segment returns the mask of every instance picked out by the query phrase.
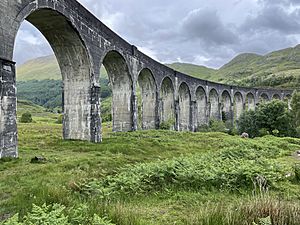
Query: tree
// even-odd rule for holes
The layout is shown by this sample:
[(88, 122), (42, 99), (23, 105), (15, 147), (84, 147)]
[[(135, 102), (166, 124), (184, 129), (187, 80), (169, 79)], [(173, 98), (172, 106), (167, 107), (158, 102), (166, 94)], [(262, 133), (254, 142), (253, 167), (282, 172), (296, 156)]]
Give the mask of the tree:
[(23, 123), (30, 123), (34, 120), (32, 120), (32, 115), (28, 112), (24, 113), (23, 113), (20, 119), (20, 122)]
[(297, 128), (300, 127), (300, 92), (296, 91), (295, 91), (292, 96), (291, 103), (291, 114), (292, 114), (295, 125)]
[(244, 133), (244, 132), (248, 133), (250, 137), (254, 137), (259, 136), (259, 128), (257, 122), (256, 114), (255, 111), (251, 110), (247, 111), (245, 111), (240, 117), (238, 123), (238, 130), (240, 134)]
[(274, 100), (272, 101), (261, 104), (257, 107), (256, 111), (252, 111), (244, 112), (241, 116), (238, 124), (240, 133), (246, 132), (252, 137), (260, 136), (267, 133), (272, 134), (279, 136), (296, 136), (296, 128), (294, 124), (292, 114), (288, 110), (288, 104), (279, 100)]

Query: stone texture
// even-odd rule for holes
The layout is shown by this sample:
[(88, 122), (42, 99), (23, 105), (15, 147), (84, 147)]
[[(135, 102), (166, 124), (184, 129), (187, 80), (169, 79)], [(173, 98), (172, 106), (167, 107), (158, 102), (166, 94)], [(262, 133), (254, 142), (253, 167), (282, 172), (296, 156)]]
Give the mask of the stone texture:
[[(151, 129), (158, 128), (161, 122), (171, 122), (175, 130), (195, 130), (200, 126), (208, 123), (209, 119), (221, 119), (221, 110), (229, 115), (231, 110), (236, 120), (244, 109), (254, 108), (261, 98), (267, 100), (278, 97), (282, 100), (291, 95), (292, 91), (285, 91), (273, 89), (255, 89), (224, 85), (195, 78), (173, 70), (155, 61), (121, 38), (112, 31), (75, 0), (0, 0), (0, 7), (0, 157), (18, 157), (17, 144), (15, 66), (12, 62), (15, 38), (22, 22), (26, 20), (35, 26), (46, 38), (54, 51), (60, 66), (63, 82), (64, 117), (63, 130), (63, 138), (68, 139), (75, 139), (102, 142), (100, 109), (101, 105), (100, 92), (101, 88), (99, 82), (101, 65), (104, 65), (108, 73), (113, 92), (113, 105), (112, 110), (114, 131), (130, 131), (138, 129), (138, 123), (142, 129)], [(138, 102), (138, 85), (141, 91), (141, 106)], [(138, 116), (138, 108), (141, 109), (141, 117)]]

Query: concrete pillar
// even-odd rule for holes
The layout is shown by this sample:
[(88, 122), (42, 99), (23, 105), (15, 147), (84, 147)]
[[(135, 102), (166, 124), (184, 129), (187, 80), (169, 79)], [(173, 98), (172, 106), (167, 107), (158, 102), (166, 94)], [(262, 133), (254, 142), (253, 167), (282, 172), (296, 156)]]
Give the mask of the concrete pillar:
[(137, 131), (138, 129), (138, 97), (136, 93), (136, 88), (135, 86), (133, 91), (132, 98), (132, 119), (133, 125), (132, 129), (133, 131)]
[(7, 157), (18, 157), (17, 142), (17, 127), (16, 106), (17, 102), (16, 95), (16, 80), (15, 63), (9, 60), (4, 59), (0, 58), (0, 158)]
[(180, 112), (179, 105), (179, 101), (177, 98), (175, 101), (174, 107), (175, 105), (174, 109), (175, 107), (175, 129), (176, 131), (180, 131), (180, 125), (179, 112), (180, 114), (179, 110)]
[(91, 141), (97, 143), (102, 141), (102, 128), (100, 116), (101, 112), (100, 101), (100, 87), (95, 85), (92, 87), (91, 94)]
[(198, 111), (197, 106), (197, 101), (191, 101), (190, 114), (190, 131), (195, 132), (197, 128), (197, 115)]

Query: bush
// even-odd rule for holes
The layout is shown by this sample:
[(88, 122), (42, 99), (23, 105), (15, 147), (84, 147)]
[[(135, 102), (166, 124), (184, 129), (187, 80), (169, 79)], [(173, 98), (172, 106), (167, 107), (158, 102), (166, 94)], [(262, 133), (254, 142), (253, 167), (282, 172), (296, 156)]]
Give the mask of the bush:
[(294, 167), (295, 177), (296, 181), (298, 181), (299, 183), (300, 179), (300, 164), (295, 164)]
[(23, 123), (30, 123), (34, 120), (32, 120), (32, 115), (28, 112), (24, 113), (23, 113), (20, 119), (20, 122)]
[(296, 136), (296, 130), (294, 126), (293, 118), (291, 114), (288, 110), (288, 105), (280, 100), (273, 100), (273, 101), (260, 104), (255, 111), (252, 110), (243, 112), (238, 122), (239, 133), (247, 132), (251, 137), (263, 136), (265, 135), (272, 134), (278, 136)]
[(161, 130), (170, 130), (174, 129), (174, 127), (175, 121), (172, 119), (167, 120), (169, 121), (164, 121), (160, 123), (160, 126), (159, 126)]
[(57, 118), (57, 119), (56, 123), (59, 124), (63, 124), (63, 115), (59, 115)]
[(227, 130), (224, 122), (223, 121), (215, 120), (210, 120), (209, 123), (210, 131), (213, 132), (226, 132)]
[(71, 212), (68, 212), (75, 218), (70, 218), (64, 214), (66, 214), (66, 207), (62, 205), (58, 204), (48, 205), (45, 204), (40, 207), (33, 204), (32, 210), (23, 218), (19, 221), (19, 215), (17, 214), (12, 217), (4, 222), (0, 222), (0, 225), (57, 225), (61, 225), (82, 224), (105, 225), (115, 225), (105, 218), (102, 218), (95, 214), (92, 218), (88, 218), (87, 212), (85, 211), (86, 207), (80, 207), (77, 209), (71, 209)]

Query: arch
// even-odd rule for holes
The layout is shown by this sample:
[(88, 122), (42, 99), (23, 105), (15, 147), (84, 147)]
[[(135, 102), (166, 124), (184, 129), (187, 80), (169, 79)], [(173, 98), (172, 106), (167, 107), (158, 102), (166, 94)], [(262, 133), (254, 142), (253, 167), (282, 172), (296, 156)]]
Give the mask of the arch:
[(191, 96), (189, 88), (187, 84), (183, 82), (179, 87), (178, 93), (179, 97), (179, 115), (178, 119), (179, 125), (179, 130), (181, 131), (185, 130), (185, 131), (190, 129), (190, 119), (191, 109), (190, 111), (191, 103)]
[(49, 8), (43, 8), (28, 11), (24, 19), (23, 17), (20, 21), (25, 19), (40, 31), (47, 40), (54, 52), (58, 62), (61, 71), (63, 83), (63, 110), (64, 114), (63, 125), (63, 135), (65, 139), (75, 139), (96, 141), (96, 142), (100, 141), (100, 128), (95, 131), (92, 125), (95, 121), (92, 121), (91, 112), (91, 76), (92, 66), (87, 48), (84, 43), (77, 29), (72, 24), (69, 19), (57, 11)]
[(272, 96), (272, 100), (277, 99), (277, 100), (281, 100), (281, 98), (279, 94), (275, 94)]
[(265, 93), (261, 93), (259, 97), (259, 103), (261, 103), (266, 102), (270, 100), (268, 95)]
[(197, 113), (196, 117), (197, 121), (197, 125), (198, 127), (202, 125), (207, 124), (207, 98), (206, 93), (203, 87), (201, 87), (201, 86), (197, 88), (196, 93), (196, 113)]
[(255, 110), (256, 105), (255, 104), (255, 99), (254, 95), (250, 92), (246, 95), (245, 108), (247, 111), (251, 110)]
[(175, 121), (175, 104), (174, 87), (172, 81), (169, 77), (165, 77), (162, 82), (160, 90), (160, 99), (161, 97), (160, 104), (160, 114), (161, 112), (160, 121), (162, 123), (168, 123), (171, 125), (170, 129), (174, 129)]
[(231, 97), (228, 91), (226, 90), (225, 89), (222, 93), (221, 98), (221, 109), (222, 117), (222, 121), (226, 122), (227, 121), (232, 121), (232, 102)]
[(244, 109), (244, 105), (243, 98), (242, 94), (240, 92), (236, 92), (234, 96), (234, 104), (233, 102), (234, 111), (233, 109), (234, 115), (234, 119), (235, 121), (238, 120)]
[(112, 90), (112, 113), (113, 127), (113, 131), (117, 132), (124, 131), (131, 131), (133, 128), (133, 117), (132, 110), (133, 112), (132, 96), (133, 98), (132, 80), (130, 75), (128, 66), (123, 56), (117, 51), (113, 50), (108, 52), (105, 56), (102, 63), (107, 71), (111, 86)]
[(140, 88), (141, 100), (141, 108), (140, 106), (141, 114), (141, 121), (142, 129), (154, 129), (156, 128), (157, 106), (157, 89), (155, 79), (150, 69), (146, 68), (142, 70), (141, 71), (138, 76), (138, 83)]
[(220, 116), (219, 103), (219, 98), (218, 93), (215, 89), (211, 89), (209, 93), (209, 118), (211, 119), (220, 120)]

